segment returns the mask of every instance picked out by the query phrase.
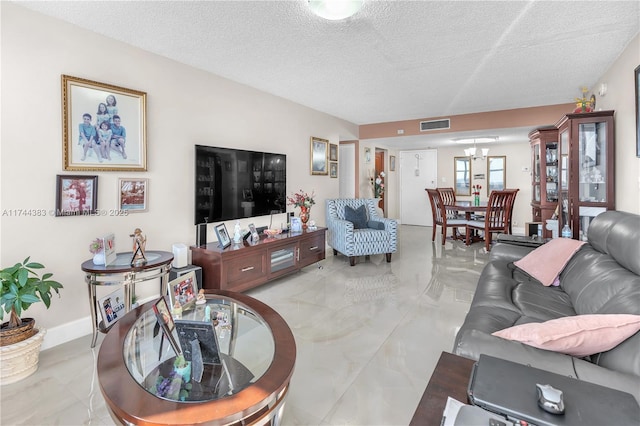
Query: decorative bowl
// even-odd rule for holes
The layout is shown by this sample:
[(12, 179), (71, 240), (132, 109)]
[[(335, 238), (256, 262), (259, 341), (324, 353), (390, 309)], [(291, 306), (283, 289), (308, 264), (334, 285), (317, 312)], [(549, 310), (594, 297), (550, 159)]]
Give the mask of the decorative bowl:
[(274, 237), (274, 236), (282, 233), (282, 230), (280, 229), (266, 229), (265, 231), (264, 229), (264, 234), (268, 236), (269, 237)]

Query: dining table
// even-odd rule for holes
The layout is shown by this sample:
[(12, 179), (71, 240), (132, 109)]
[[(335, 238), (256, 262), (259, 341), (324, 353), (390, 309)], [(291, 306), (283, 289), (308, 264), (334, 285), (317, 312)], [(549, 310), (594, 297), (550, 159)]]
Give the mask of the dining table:
[[(487, 201), (481, 201), (477, 204), (473, 201), (456, 200), (453, 204), (444, 204), (445, 210), (450, 211), (464, 212), (466, 221), (472, 220), (472, 213), (485, 213), (488, 205)], [(474, 232), (471, 236), (471, 242), (477, 242), (482, 241), (485, 239)]]

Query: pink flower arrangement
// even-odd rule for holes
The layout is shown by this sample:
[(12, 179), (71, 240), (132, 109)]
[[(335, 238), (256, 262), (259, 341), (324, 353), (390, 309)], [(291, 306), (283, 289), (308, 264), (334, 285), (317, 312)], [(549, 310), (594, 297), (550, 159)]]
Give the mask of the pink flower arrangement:
[(293, 205), (296, 207), (302, 207), (309, 208), (315, 204), (314, 197), (315, 195), (313, 191), (311, 195), (301, 190), (297, 193), (293, 194), (293, 197), (287, 197), (289, 205)]
[(473, 185), (472, 188), (473, 192), (471, 193), (475, 196), (479, 196), (480, 195), (480, 191), (482, 187), (481, 185)]
[(90, 252), (94, 254), (101, 253), (103, 250), (103, 241), (101, 238), (97, 238), (93, 241), (92, 241), (89, 247)]

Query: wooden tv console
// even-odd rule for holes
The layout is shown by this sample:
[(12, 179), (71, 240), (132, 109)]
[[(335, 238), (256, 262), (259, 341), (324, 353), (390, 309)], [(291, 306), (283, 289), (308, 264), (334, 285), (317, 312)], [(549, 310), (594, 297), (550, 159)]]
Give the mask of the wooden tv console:
[(244, 291), (285, 275), (299, 270), (304, 267), (325, 259), (325, 238), (326, 228), (318, 227), (315, 231), (307, 230), (300, 233), (284, 233), (271, 238), (261, 238), (257, 243), (250, 243), (246, 241), (237, 245), (233, 244), (225, 249), (221, 249), (216, 241), (205, 246), (191, 246), (192, 256), (192, 264), (202, 267), (203, 277), (202, 289), (220, 289), (238, 292)]

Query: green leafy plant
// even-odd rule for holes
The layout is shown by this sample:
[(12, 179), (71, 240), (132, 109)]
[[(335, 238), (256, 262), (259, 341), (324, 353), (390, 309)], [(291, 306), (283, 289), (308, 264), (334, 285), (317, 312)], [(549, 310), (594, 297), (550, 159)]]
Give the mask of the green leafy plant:
[(35, 262), (29, 262), (30, 257), (28, 257), (21, 263), (17, 263), (13, 266), (0, 270), (0, 282), (2, 287), (0, 299), (0, 305), (3, 307), (0, 310), (0, 321), (4, 319), (4, 314), (9, 312), (10, 316), (8, 328), (14, 328), (23, 324), (20, 318), (22, 311), (26, 310), (34, 303), (42, 301), (48, 309), (50, 307), (52, 290), (56, 292), (59, 297), (59, 289), (63, 288), (63, 285), (56, 281), (50, 279), (53, 273), (44, 273), (40, 278), (34, 269), (43, 269), (45, 265)]

